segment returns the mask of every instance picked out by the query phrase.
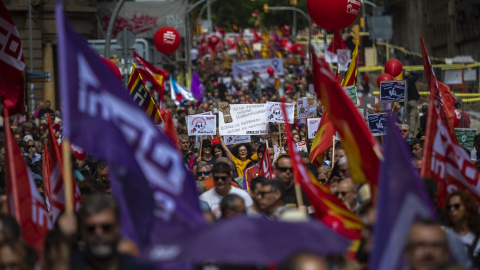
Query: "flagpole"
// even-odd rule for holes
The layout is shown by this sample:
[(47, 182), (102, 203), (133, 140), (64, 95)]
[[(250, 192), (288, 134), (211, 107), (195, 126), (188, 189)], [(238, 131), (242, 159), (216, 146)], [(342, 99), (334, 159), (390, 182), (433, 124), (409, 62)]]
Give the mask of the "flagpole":
[(201, 135), (201, 139), (200, 152), (200, 160), (202, 157), (203, 143), (203, 135)]
[(332, 168), (334, 167), (334, 163), (335, 151), (335, 137), (337, 136), (333, 135), (333, 140), (332, 151), (332, 155), (331, 160)]
[(277, 124), (279, 125), (279, 131), (278, 133), (279, 139), (280, 153), (282, 153), (282, 143), (281, 128), (281, 123)]
[(65, 211), (68, 212), (73, 212), (74, 208), (73, 207), (73, 199), (72, 174), (72, 170), (70, 154), (70, 143), (69, 139), (63, 139), (62, 144), (62, 153), (63, 169), (64, 175), (65, 197)]

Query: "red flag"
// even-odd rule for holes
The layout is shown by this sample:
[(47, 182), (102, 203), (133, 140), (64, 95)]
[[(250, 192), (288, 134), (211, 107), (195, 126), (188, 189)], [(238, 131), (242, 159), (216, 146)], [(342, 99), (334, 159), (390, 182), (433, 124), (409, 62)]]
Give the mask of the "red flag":
[(165, 135), (167, 135), (174, 144), (179, 151), (180, 151), (181, 148), (180, 148), (178, 136), (176, 128), (174, 125), (173, 120), (172, 114), (170, 110), (167, 110), (165, 117), (164, 130)]
[(6, 180), (6, 188), (8, 196), (9, 210), (10, 214), (14, 216), (20, 226), (22, 234), (22, 239), (29, 245), (33, 247), (41, 254), (43, 247), (45, 234), (53, 227), (43, 199), (38, 191), (35, 183), (31, 177), (25, 163), (24, 158), (14, 138), (10, 128), (10, 124), (8, 119), (9, 115), (6, 108), (4, 111), (5, 119), (6, 160), (5, 158), (6, 166), (5, 165)]
[(215, 25), (216, 32), (219, 33), (220, 33), (221, 36), (224, 36), (226, 33), (226, 31), (222, 28), (217, 25)]
[(324, 154), (333, 144), (333, 137), (336, 133), (335, 129), (329, 117), (327, 112), (325, 111), (322, 116), (320, 121), (318, 130), (313, 141), (310, 154), (310, 161), (314, 164), (319, 167), (323, 164), (323, 160)]
[[(50, 151), (46, 151), (48, 156), (49, 164), (49, 171), (50, 175), (48, 175), (50, 190), (49, 189), (50, 197), (50, 202), (52, 214), (52, 220), (55, 221), (58, 216), (65, 208), (65, 198), (64, 175), (62, 163), (63, 163), (62, 158), (61, 151), (56, 139), (55, 135), (53, 131), (52, 123), (49, 116), (47, 114), (48, 126), (48, 136)], [(72, 189), (74, 193), (72, 197), (73, 201), (72, 204), (75, 210), (79, 211), (81, 204), (81, 195), (75, 179), (72, 176)]]
[(259, 174), (259, 175), (269, 179), (274, 179), (275, 177), (274, 172), (273, 174), (272, 166), (270, 160), (270, 153), (267, 146), (265, 145), (262, 158)]
[(447, 195), (447, 190), (452, 190), (460, 188), (469, 190), (480, 202), (480, 175), (478, 171), (472, 163), (469, 156), (459, 144), (451, 131), (449, 115), (450, 109), (447, 107), (454, 102), (449, 91), (446, 91), (448, 87), (438, 81), (433, 71), (426, 47), (422, 36), (421, 35), (422, 55), (426, 77), (431, 76), (429, 79), (430, 95), (430, 102), (427, 126), (427, 130), (423, 153), (423, 164), (421, 174), (424, 177), (428, 177), (437, 181), (439, 186), (437, 203), (442, 206)]
[(168, 75), (168, 74), (165, 70), (157, 68), (152, 64), (142, 58), (133, 50), (134, 57), (134, 61), (139, 72), (141, 76), (143, 82), (152, 84), (153, 90), (157, 92), (159, 96), (159, 102), (158, 107), (163, 109), (163, 97), (165, 90), (164, 85), (165, 87), (165, 81)]
[(334, 33), (334, 37), (331, 43), (327, 49), (329, 51), (335, 54), (337, 54), (337, 50), (342, 49), (346, 49), (346, 45), (344, 42), (342, 37), (338, 31), (335, 31)]
[(52, 201), (50, 192), (51, 188), (50, 183), (50, 173), (51, 175), (50, 168), (50, 156), (48, 152), (48, 145), (44, 143), (44, 148), (42, 156), (42, 168), (44, 188), (46, 206), (49, 213), (51, 210), (51, 206), (50, 202)]
[(17, 114), (23, 111), (25, 102), (24, 93), (24, 80), (23, 73), (25, 69), (25, 64), (23, 56), (23, 52), (19, 35), (16, 27), (2, 0), (0, 3), (0, 30), (2, 37), (0, 43), (0, 98), (1, 102), (8, 110), (10, 115)]
[(422, 36), (421, 35), (422, 57), (425, 73), (430, 91), (431, 91), (431, 95), (434, 99), (435, 104), (440, 104), (436, 109), (441, 119), (444, 123), (451, 134), (454, 135), (454, 124), (456, 116), (455, 111), (454, 104), (456, 100), (451, 93), (450, 87), (437, 80), (429, 57), (427, 49)]
[[(345, 237), (355, 241), (352, 244), (350, 251), (355, 251), (358, 247), (359, 241), (363, 225), (362, 221), (336, 197), (324, 186), (320, 184), (316, 178), (304, 165), (296, 147), (293, 139), (288, 121), (285, 121), (285, 130), (289, 152), (292, 162), (293, 173), (295, 182), (300, 185), (305, 192), (309, 201), (315, 210), (315, 216), (333, 230)], [(285, 116), (286, 114), (285, 106), (282, 100), (282, 109)]]
[(342, 141), (342, 145), (346, 152), (349, 167), (352, 178), (355, 182), (370, 182), (372, 190), (376, 188), (377, 184), (380, 161), (382, 154), (376, 141), (371, 134), (362, 117), (350, 99), (335, 78), (326, 62), (323, 58), (320, 60), (312, 50), (313, 75), (313, 79), (315, 91), (318, 97), (329, 113), (329, 116)]

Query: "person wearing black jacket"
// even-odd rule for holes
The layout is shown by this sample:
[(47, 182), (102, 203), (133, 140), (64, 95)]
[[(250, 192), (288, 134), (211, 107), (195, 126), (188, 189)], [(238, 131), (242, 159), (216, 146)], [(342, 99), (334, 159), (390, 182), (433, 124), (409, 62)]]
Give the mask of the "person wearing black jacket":
[(406, 71), (404, 74), (407, 83), (408, 99), (407, 107), (408, 115), (408, 125), (412, 134), (418, 134), (420, 126), (420, 122), (418, 108), (418, 101), (420, 97), (415, 83), (419, 78), (419, 73)]

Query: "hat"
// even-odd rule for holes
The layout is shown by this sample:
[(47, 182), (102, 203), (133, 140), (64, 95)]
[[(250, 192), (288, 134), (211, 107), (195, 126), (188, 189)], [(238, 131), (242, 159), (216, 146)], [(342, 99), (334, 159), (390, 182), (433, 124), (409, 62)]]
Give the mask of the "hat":
[(29, 142), (27, 141), (33, 140), (33, 137), (30, 135), (26, 135), (23, 137), (23, 141), (25, 142)]
[(293, 89), (293, 86), (292, 85), (289, 85), (285, 88), (289, 90)]

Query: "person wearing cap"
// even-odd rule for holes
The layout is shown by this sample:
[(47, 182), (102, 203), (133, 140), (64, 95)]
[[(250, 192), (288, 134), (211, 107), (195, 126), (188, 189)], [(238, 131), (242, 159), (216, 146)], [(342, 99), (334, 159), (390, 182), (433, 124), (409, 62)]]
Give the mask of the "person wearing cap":
[(26, 135), (25, 137), (24, 135), (23, 141), (25, 142), (23, 148), (23, 152), (24, 156), (29, 157), (31, 164), (35, 163), (36, 162), (41, 161), (41, 155), (37, 153), (36, 152), (35, 142), (34, 141), (32, 136), (30, 135)]

